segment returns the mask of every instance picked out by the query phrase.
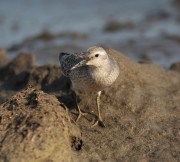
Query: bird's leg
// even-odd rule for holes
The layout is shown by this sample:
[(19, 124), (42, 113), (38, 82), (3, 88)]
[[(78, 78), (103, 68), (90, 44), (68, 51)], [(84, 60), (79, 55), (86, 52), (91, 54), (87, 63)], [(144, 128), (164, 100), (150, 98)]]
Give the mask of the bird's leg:
[(77, 97), (75, 93), (74, 92), (75, 96), (75, 99), (78, 113), (78, 118), (77, 116), (76, 122), (78, 122), (82, 116), (84, 116), (88, 114), (89, 113), (86, 113), (82, 112), (79, 106), (77, 101)]
[(101, 91), (99, 91), (96, 99), (97, 107), (98, 114), (98, 118), (97, 121), (90, 127), (93, 127), (97, 125), (99, 125), (103, 127), (105, 127), (105, 124), (103, 123), (100, 111), (100, 101)]

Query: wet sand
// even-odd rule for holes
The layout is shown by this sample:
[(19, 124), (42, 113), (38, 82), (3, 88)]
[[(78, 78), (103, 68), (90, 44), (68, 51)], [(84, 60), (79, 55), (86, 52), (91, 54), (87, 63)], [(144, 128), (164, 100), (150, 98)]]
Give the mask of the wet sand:
[(158, 65), (148, 63), (138, 63), (128, 58), (121, 53), (111, 49), (106, 50), (116, 58), (119, 63), (120, 69), (120, 75), (116, 82), (109, 88), (103, 90), (101, 100), (102, 114), (106, 127), (102, 128), (98, 126), (93, 128), (89, 128), (95, 119), (93, 114), (96, 110), (95, 100), (90, 98), (80, 101), (80, 106), (83, 110), (91, 113), (86, 118), (82, 118), (78, 124), (74, 122), (77, 116), (75, 101), (70, 86), (70, 80), (63, 76), (58, 65), (48, 64), (50, 65), (37, 66), (35, 55), (22, 53), (12, 60), (8, 60), (8, 55), (3, 54), (0, 60), (6, 60), (0, 64), (0, 123), (0, 157), (1, 161), (8, 161), (12, 162), (17, 161), (30, 161), (44, 162), (51, 161), (57, 162), (64, 161), (163, 161), (177, 162), (180, 158), (179, 150), (180, 142), (180, 71), (175, 66), (170, 70), (166, 70)]

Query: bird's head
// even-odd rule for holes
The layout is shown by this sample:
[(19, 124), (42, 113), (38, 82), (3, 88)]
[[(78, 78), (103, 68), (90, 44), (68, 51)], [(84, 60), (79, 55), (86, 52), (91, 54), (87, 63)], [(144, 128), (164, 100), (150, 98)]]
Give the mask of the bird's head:
[(105, 50), (101, 47), (95, 46), (91, 47), (90, 47), (85, 54), (85, 55), (84, 59), (77, 64), (71, 68), (71, 70), (79, 67), (87, 65), (97, 67), (101, 67), (99, 66), (104, 65), (105, 61), (108, 59), (108, 55)]

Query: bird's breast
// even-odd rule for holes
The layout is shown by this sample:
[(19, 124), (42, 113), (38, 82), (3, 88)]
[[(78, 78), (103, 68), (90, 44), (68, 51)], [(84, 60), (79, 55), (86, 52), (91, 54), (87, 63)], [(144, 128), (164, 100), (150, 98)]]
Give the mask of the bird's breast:
[(117, 67), (112, 68), (112, 69), (108, 67), (105, 67), (105, 69), (101, 68), (94, 68), (82, 67), (81, 69), (77, 69), (79, 70), (73, 72), (73, 76), (71, 76), (72, 86), (73, 84), (73, 89), (76, 91), (78, 91), (86, 93), (94, 93), (100, 91), (109, 86), (116, 80), (119, 74), (119, 68)]

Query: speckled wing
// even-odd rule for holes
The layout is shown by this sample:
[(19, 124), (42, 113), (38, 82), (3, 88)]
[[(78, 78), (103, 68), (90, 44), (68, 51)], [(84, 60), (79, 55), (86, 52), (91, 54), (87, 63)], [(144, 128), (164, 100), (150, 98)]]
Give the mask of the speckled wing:
[(82, 60), (83, 60), (84, 56), (83, 53), (67, 54), (69, 53), (60, 53), (59, 56), (60, 66), (62, 71), (65, 76), (69, 76), (71, 72), (71, 68), (77, 64)]

